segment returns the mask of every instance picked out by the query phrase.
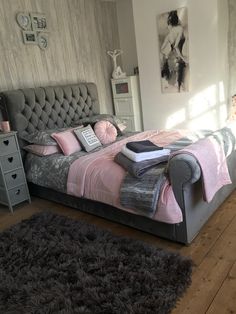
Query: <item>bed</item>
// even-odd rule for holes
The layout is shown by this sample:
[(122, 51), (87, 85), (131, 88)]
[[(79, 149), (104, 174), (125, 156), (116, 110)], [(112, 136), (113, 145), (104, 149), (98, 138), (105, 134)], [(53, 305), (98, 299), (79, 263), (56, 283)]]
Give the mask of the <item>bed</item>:
[[(31, 195), (33, 195), (60, 203), (128, 226), (177, 242), (187, 244), (191, 243), (202, 227), (213, 213), (235, 188), (236, 184), (236, 172), (234, 171), (236, 163), (236, 155), (234, 147), (233, 147), (227, 157), (227, 163), (232, 183), (224, 186), (217, 192), (211, 202), (203, 201), (202, 180), (201, 171), (197, 160), (183, 154), (176, 155), (169, 161), (168, 168), (168, 173), (175, 198), (181, 210), (183, 221), (178, 223), (168, 223), (147, 217), (115, 207), (105, 203), (96, 201), (83, 197), (76, 197), (65, 193), (63, 189), (58, 189), (40, 184), (33, 183), (28, 174), (27, 178)], [(18, 132), (19, 144), (22, 149), (22, 154), (25, 164), (25, 168), (29, 167), (30, 162), (23, 148), (27, 143), (22, 139), (21, 134), (29, 134), (38, 130), (58, 129), (72, 126), (74, 122), (81, 118), (92, 117), (99, 114), (99, 105), (97, 89), (95, 83), (79, 83), (74, 85), (32, 88), (2, 92), (1, 94), (0, 105), (2, 118), (10, 120), (11, 128)], [(125, 138), (134, 135), (128, 134), (119, 139), (125, 141)]]

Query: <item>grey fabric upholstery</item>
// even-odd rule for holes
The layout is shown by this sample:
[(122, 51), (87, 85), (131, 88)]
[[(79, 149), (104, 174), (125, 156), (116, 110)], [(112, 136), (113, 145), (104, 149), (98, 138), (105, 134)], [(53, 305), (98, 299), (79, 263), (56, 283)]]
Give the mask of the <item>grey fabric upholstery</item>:
[(193, 156), (186, 154), (179, 154), (170, 159), (168, 166), (168, 171), (170, 179), (172, 186), (176, 186), (180, 185), (183, 186), (186, 184), (192, 184), (199, 180), (201, 176), (201, 170), (199, 165), (197, 161)]
[[(12, 130), (18, 130), (18, 136), (31, 133), (38, 130), (61, 128), (71, 126), (76, 120), (94, 115), (99, 113), (99, 106), (97, 89), (95, 83), (79, 83), (74, 85), (32, 88), (3, 92), (1, 94), (1, 103), (5, 106)], [(20, 146), (24, 145), (24, 143), (20, 141)]]

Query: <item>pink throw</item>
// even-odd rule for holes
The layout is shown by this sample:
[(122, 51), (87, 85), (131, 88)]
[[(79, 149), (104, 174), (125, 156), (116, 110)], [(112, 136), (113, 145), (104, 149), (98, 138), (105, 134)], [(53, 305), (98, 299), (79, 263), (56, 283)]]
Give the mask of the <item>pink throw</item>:
[(190, 145), (185, 148), (175, 152), (171, 154), (170, 158), (178, 154), (186, 153), (194, 156), (197, 160), (201, 168), (202, 174), (203, 184), (204, 200), (209, 203), (213, 198), (215, 194), (219, 189), (225, 185), (232, 183), (229, 174), (225, 156), (223, 148), (217, 141), (214, 137), (207, 137), (196, 142)]

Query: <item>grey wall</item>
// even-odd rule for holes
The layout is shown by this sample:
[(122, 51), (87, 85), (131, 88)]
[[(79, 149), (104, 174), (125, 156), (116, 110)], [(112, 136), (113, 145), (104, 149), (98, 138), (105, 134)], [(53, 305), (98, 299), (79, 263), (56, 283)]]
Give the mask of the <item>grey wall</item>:
[(128, 75), (134, 75), (134, 68), (138, 66), (137, 53), (135, 34), (134, 26), (133, 11), (132, 0), (117, 0), (117, 8), (118, 26), (120, 42), (120, 48), (124, 51), (121, 57), (122, 61), (122, 70)]

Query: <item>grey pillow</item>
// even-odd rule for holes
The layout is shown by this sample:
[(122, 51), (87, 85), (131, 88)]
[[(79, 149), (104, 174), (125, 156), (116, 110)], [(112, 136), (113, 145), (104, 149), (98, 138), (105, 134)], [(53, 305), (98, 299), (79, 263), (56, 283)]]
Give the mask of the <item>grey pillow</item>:
[(118, 125), (120, 122), (120, 120), (115, 116), (107, 114), (98, 114), (100, 115), (96, 115), (88, 117), (83, 118), (78, 120), (73, 123), (73, 126), (82, 125), (84, 125), (85, 126), (90, 124), (93, 127), (99, 121), (103, 120), (108, 121), (113, 124), (116, 128), (117, 130), (117, 134), (119, 135), (123, 135), (123, 133), (120, 129)]
[(99, 140), (90, 125), (88, 125), (88, 126), (74, 130), (74, 132), (79, 140), (85, 151), (89, 152), (96, 148), (100, 146), (102, 146)]
[(26, 141), (31, 144), (44, 145), (46, 146), (51, 145), (57, 146), (58, 145), (57, 143), (51, 136), (52, 133), (59, 132), (66, 130), (66, 128), (61, 128), (63, 129), (50, 129), (42, 131), (36, 131), (32, 133), (27, 134), (29, 133), (22, 134), (21, 133), (20, 138)]

